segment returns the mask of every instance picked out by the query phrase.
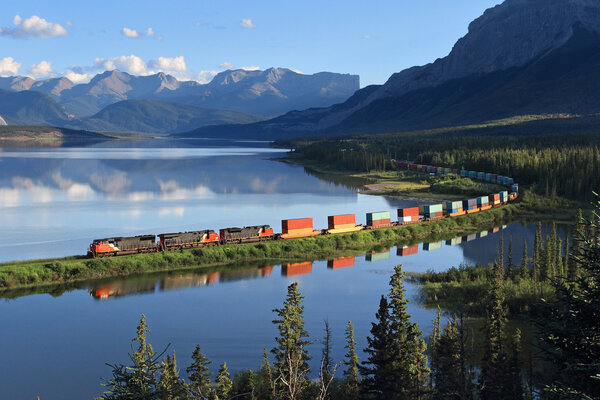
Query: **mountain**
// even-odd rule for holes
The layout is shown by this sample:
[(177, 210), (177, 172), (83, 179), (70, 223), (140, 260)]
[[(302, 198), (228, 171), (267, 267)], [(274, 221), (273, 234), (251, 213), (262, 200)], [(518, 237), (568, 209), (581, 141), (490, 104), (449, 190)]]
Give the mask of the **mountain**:
[(29, 90), (17, 92), (9, 91), (0, 89), (0, 113), (9, 125), (54, 125), (63, 126), (75, 118), (70, 114), (48, 94)]
[(359, 88), (359, 77), (355, 75), (322, 72), (311, 75), (307, 75), (283, 68), (271, 68), (263, 71), (230, 70), (222, 72), (215, 76), (210, 83), (196, 87), (191, 93), (181, 96), (169, 93), (176, 101), (197, 106), (245, 112), (266, 116), (276, 116), (292, 110), (300, 110), (312, 107), (322, 107), (331, 105), (347, 99)]
[(37, 81), (33, 82), (29, 89), (30, 90), (37, 91), (49, 94), (54, 96), (59, 97), (63, 91), (68, 90), (74, 87), (76, 85), (71, 81), (64, 77), (59, 78), (53, 78), (41, 81)]
[(244, 124), (258, 121), (262, 118), (251, 115), (232, 111), (201, 108), (188, 105), (151, 100), (125, 100), (108, 106), (93, 116), (67, 125), (71, 127), (99, 132), (122, 132), (167, 133), (184, 131), (207, 125), (222, 124)]
[(597, 85), (600, 80), (600, 69), (598, 65), (598, 32), (600, 28), (600, 2), (593, 0), (507, 0), (502, 4), (487, 10), (483, 15), (471, 23), (467, 34), (456, 43), (449, 55), (424, 66), (410, 68), (392, 75), (384, 85), (361, 89), (345, 102), (330, 107), (289, 113), (274, 119), (246, 126), (241, 130), (234, 126), (199, 129), (195, 134), (204, 136), (248, 136), (270, 138), (311, 135), (316, 136), (363, 132), (389, 132), (464, 124), (531, 113), (600, 113), (600, 98)]

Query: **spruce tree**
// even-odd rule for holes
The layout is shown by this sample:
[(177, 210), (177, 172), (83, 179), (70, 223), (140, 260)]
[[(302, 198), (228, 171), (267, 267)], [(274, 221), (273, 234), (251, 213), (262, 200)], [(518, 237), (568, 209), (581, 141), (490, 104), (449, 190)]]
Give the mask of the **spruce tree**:
[(216, 388), (217, 400), (227, 400), (230, 398), (230, 394), (232, 390), (233, 384), (225, 362), (220, 366), (218, 374), (215, 380)]
[[(581, 254), (583, 246), (583, 241), (586, 235), (586, 227), (584, 219), (582, 210), (578, 209), (576, 213), (576, 224), (573, 233), (572, 238), (573, 236), (572, 253), (575, 254)], [(570, 260), (569, 278), (573, 280), (577, 278), (579, 274), (579, 265), (576, 259)]]
[[(578, 226), (575, 231), (572, 258), (578, 269), (574, 280), (558, 280), (554, 282), (556, 301), (547, 304), (544, 314), (545, 318), (539, 321), (538, 327), (542, 334), (542, 339), (547, 343), (550, 361), (558, 367), (558, 374), (553, 380), (553, 385), (547, 388), (544, 396), (554, 399), (573, 399), (600, 398), (600, 243), (597, 236), (590, 236), (590, 232), (599, 232), (600, 227), (595, 216), (591, 221), (587, 221), (584, 227)], [(600, 201), (595, 203), (594, 216), (600, 214)]]
[(509, 238), (508, 252), (507, 269), (507, 277), (512, 278), (514, 274), (513, 267), (513, 245), (512, 234)]
[(361, 387), (362, 397), (376, 400), (386, 400), (398, 398), (395, 385), (393, 372), (394, 364), (393, 352), (395, 344), (392, 335), (390, 324), (390, 318), (389, 305), (385, 296), (381, 296), (379, 308), (376, 314), (376, 322), (372, 324), (371, 331), (371, 335), (367, 338), (368, 346), (364, 351), (367, 355), (367, 359), (363, 362), (359, 369), (363, 377)]
[(490, 295), (486, 305), (486, 312), (484, 353), (479, 380), (479, 392), (482, 400), (492, 400), (501, 399), (503, 395), (503, 382), (505, 366), (503, 343), (502, 343), (507, 312), (504, 302), (504, 298), (501, 278), (497, 272), (495, 273)]
[(396, 398), (403, 398), (420, 399), (424, 397), (428, 380), (429, 370), (427, 365), (426, 346), (422, 333), (416, 323), (412, 323), (406, 307), (409, 301), (405, 297), (403, 282), (405, 275), (402, 271), (402, 266), (397, 264), (390, 280), (389, 305), (390, 309), (391, 333), (393, 340), (393, 356), (394, 365), (392, 372), (394, 378), (392, 383), (396, 385)]
[(508, 365), (508, 370), (506, 376), (505, 388), (504, 392), (504, 398), (509, 399), (523, 399), (524, 394), (523, 381), (521, 376), (522, 364), (520, 357), (522, 351), (521, 344), (521, 333), (519, 329), (517, 329), (511, 340), (512, 353)]
[(541, 223), (538, 223), (538, 227), (535, 236), (534, 241), (534, 245), (532, 261), (532, 274), (534, 293), (535, 295), (538, 291), (538, 287), (540, 280), (540, 261), (542, 244), (541, 229)]
[(432, 324), (432, 331), (430, 339), (430, 343), (429, 347), (430, 351), (430, 366), (431, 370), (430, 379), (430, 386), (434, 388), (434, 375), (438, 368), (438, 361), (436, 352), (441, 335), (441, 309), (439, 305), (437, 307), (437, 312)]
[(180, 378), (177, 366), (175, 354), (172, 357), (168, 356), (161, 362), (161, 366), (159, 374), (160, 378), (158, 384), (159, 399), (163, 400), (181, 400), (186, 399), (187, 391), (185, 382)]
[(519, 269), (519, 275), (521, 279), (530, 278), (531, 276), (530, 272), (528, 268), (529, 257), (528, 256), (528, 248), (527, 241), (525, 238), (523, 245), (523, 249), (522, 262)]
[(345, 357), (344, 364), (346, 368), (344, 372), (345, 380), (345, 386), (344, 388), (345, 398), (349, 400), (358, 400), (360, 397), (360, 393), (359, 389), (360, 384), (358, 368), (359, 368), (359, 360), (356, 351), (356, 343), (354, 335), (354, 328), (352, 322), (348, 321), (346, 328), (346, 343), (345, 347), (347, 350)]
[(445, 327), (433, 350), (436, 355), (436, 366), (432, 369), (433, 381), (434, 381), (432, 398), (441, 400), (446, 399), (453, 399), (460, 400), (463, 386), (463, 382), (461, 382), (461, 348), (457, 318), (455, 316)]
[(271, 350), (275, 357), (274, 366), (278, 376), (276, 380), (279, 384), (279, 391), (297, 395), (303, 392), (309, 384), (307, 375), (311, 372), (307, 362), (310, 358), (307, 351), (307, 346), (312, 343), (308, 340), (308, 333), (304, 327), (304, 318), (303, 313), (304, 307), (302, 303), (304, 298), (298, 288), (298, 283), (294, 282), (288, 286), (288, 292), (282, 308), (273, 310), (279, 317), (272, 322), (278, 326), (279, 335), (276, 339), (277, 346)]
[(274, 378), (273, 376), (274, 372), (268, 357), (269, 353), (266, 347), (263, 352), (263, 358), (259, 372), (256, 381), (256, 398), (262, 400), (271, 400), (274, 398), (275, 386)]
[(212, 374), (209, 369), (210, 361), (202, 352), (200, 345), (197, 345), (192, 355), (192, 363), (186, 370), (190, 382), (189, 386), (191, 391), (195, 396), (209, 398), (213, 396), (214, 392), (212, 387), (210, 375)]
[[(331, 382), (333, 378), (334, 369), (332, 356), (331, 351), (331, 331), (329, 325), (328, 320), (324, 320), (325, 328), (325, 336), (323, 342), (322, 356), (321, 369), (319, 376), (321, 383), (321, 387), (328, 387)], [(331, 395), (327, 394), (325, 398), (327, 399), (331, 399)]]
[(564, 269), (563, 267), (562, 246), (562, 240), (559, 236), (556, 241), (555, 252), (555, 256), (556, 276), (560, 277), (561, 279), (565, 277)]

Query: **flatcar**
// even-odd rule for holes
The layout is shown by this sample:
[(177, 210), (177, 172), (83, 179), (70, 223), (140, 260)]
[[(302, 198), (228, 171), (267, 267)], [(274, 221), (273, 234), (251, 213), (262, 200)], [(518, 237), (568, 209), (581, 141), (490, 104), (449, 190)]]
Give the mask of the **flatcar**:
[(162, 251), (175, 250), (203, 247), (213, 245), (218, 245), (220, 240), (219, 235), (212, 230), (204, 230), (200, 231), (187, 232), (173, 233), (167, 233), (159, 234), (159, 246)]
[(88, 256), (93, 258), (109, 256), (126, 255), (141, 253), (148, 253), (157, 252), (158, 248), (156, 244), (156, 235), (139, 235), (141, 236), (125, 237), (117, 237), (94, 240), (88, 251)]
[(220, 244), (241, 243), (249, 243), (267, 240), (273, 240), (275, 237), (273, 229), (268, 225), (260, 225), (258, 226), (249, 226), (242, 228), (234, 227), (222, 229), (220, 231)]

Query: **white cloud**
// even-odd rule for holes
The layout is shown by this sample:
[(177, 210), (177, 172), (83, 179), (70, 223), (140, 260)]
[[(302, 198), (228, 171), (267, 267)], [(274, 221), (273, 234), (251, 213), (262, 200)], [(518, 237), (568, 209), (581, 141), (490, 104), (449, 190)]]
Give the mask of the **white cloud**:
[(208, 83), (219, 73), (216, 71), (209, 70), (207, 71), (200, 71), (200, 72), (196, 74), (195, 78), (192, 80), (194, 80), (202, 84)]
[(258, 66), (245, 66), (240, 68), (243, 70), (248, 71), (253, 71), (260, 70), (260, 67)]
[(72, 26), (73, 24), (70, 20), (66, 20), (68, 21), (65, 21), (65, 24), (68, 26)]
[(18, 62), (17, 62), (11, 57), (6, 57), (1, 59), (0, 60), (0, 76), (7, 76), (14, 75), (18, 74), (18, 72), (22, 64)]
[(64, 73), (64, 77), (65, 77), (70, 80), (74, 83), (78, 83), (87, 82), (92, 78), (92, 74), (80, 73), (74, 72), (73, 70), (69, 69)]
[(240, 26), (244, 28), (255, 28), (256, 26), (252, 21), (251, 19), (242, 19)]
[(11, 36), (15, 38), (26, 38), (30, 37), (49, 38), (68, 35), (68, 33), (64, 27), (57, 23), (53, 23), (34, 15), (24, 20), (17, 14), (13, 19), (14, 27), (10, 27), (0, 28), (0, 35)]
[(304, 72), (298, 69), (290, 68), (290, 70), (299, 74), (304, 74)]
[(187, 69), (185, 61), (184, 56), (178, 56), (173, 58), (165, 57), (159, 57), (155, 60), (151, 60), (149, 63), (150, 67), (165, 71), (187, 71)]
[(55, 75), (55, 73), (53, 70), (51, 62), (43, 60), (38, 64), (33, 64), (29, 67), (28, 72), (32, 77), (36, 78), (47, 77)]
[(233, 69), (235, 65), (229, 62), (224, 62), (220, 64), (217, 66), (221, 69)]
[(364, 39), (368, 39), (367, 40), (371, 38), (372, 37), (368, 34), (366, 34), (365, 36), (364, 34)]
[(125, 27), (124, 27), (121, 32), (124, 36), (131, 38), (136, 38), (140, 37), (140, 35), (136, 30)]
[(124, 72), (136, 75), (148, 75), (146, 62), (139, 57), (134, 55), (130, 55), (128, 56), (124, 56), (109, 58), (110, 59), (96, 58), (94, 61), (94, 65), (95, 69), (106, 70), (111, 70), (118, 69)]
[(146, 29), (146, 35), (149, 36), (153, 36), (155, 33), (153, 29), (153, 28), (150, 27)]

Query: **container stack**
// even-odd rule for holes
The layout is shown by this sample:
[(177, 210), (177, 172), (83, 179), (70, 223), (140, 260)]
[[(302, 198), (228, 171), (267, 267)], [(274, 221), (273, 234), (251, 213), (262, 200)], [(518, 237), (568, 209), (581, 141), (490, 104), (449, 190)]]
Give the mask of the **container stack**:
[(418, 253), (418, 244), (416, 244), (412, 246), (401, 247), (403, 248), (398, 247), (397, 250), (397, 256), (406, 256), (416, 254)]
[(451, 246), (458, 245), (462, 243), (462, 236), (461, 238), (460, 236), (455, 238), (446, 240), (446, 244), (447, 246)]
[(477, 239), (477, 234), (470, 234), (463, 238), (465, 242), (469, 242)]
[(461, 170), (460, 172), (460, 176), (463, 177), (468, 177), (468, 171), (466, 170)]
[(477, 179), (481, 180), (485, 180), (486, 173), (482, 172), (478, 172), (477, 175)]
[(518, 193), (518, 183), (514, 183), (512, 186), (512, 192), (514, 193)]
[(415, 222), (419, 220), (419, 207), (413, 207), (411, 208), (407, 208), (399, 209), (397, 210), (398, 218), (398, 222), (402, 223), (406, 223)]
[(470, 213), (476, 211), (477, 207), (477, 199), (465, 199), (467, 200), (463, 200), (463, 210), (468, 213)]
[(468, 177), (472, 179), (476, 179), (477, 177), (477, 172), (475, 171), (469, 171), (468, 173)]
[(298, 219), (294, 219), (282, 220), (282, 233), (281, 237), (284, 238), (300, 237), (313, 236), (321, 233), (322, 232), (313, 230), (313, 218), (300, 218)]
[(355, 215), (353, 214), (347, 214), (343, 215), (328, 216), (328, 228), (327, 232), (332, 234), (337, 233), (352, 232), (360, 230), (362, 228), (356, 226)]
[(366, 214), (367, 226), (372, 227), (391, 226), (391, 215), (389, 211), (383, 211), (379, 212), (372, 212)]
[(432, 205), (425, 205), (423, 208), (423, 212), (424, 218), (429, 219), (437, 218), (443, 216), (443, 208), (442, 204), (436, 204)]
[(390, 258), (390, 253), (389, 249), (384, 249), (380, 251), (374, 251), (368, 252), (365, 256), (365, 260), (370, 262), (377, 261), (385, 260)]
[(457, 216), (465, 214), (463, 210), (463, 202), (461, 201), (449, 201), (447, 202), (446, 203), (446, 214), (450, 216)]
[(497, 194), (493, 194), (489, 195), (489, 201), (490, 205), (494, 206), (500, 204), (501, 204), (500, 195), (499, 193), (495, 193)]
[(477, 204), (480, 210), (484, 210), (490, 208), (489, 200), (489, 196), (482, 196), (477, 198)]
[(502, 203), (506, 203), (508, 200), (508, 191), (503, 191), (499, 193), (500, 197), (501, 204)]
[(281, 272), (282, 276), (294, 276), (312, 273), (312, 269), (313, 263), (311, 262), (304, 262), (300, 263), (283, 264), (281, 268)]
[(492, 174), (490, 173), (486, 173), (485, 175), (485, 179), (487, 182), (491, 182), (492, 180)]
[(504, 176), (500, 175), (497, 175), (497, 180), (495, 181), (499, 184), (504, 184)]
[(482, 231), (476, 235), (480, 238), (486, 237), (488, 235), (488, 231)]

